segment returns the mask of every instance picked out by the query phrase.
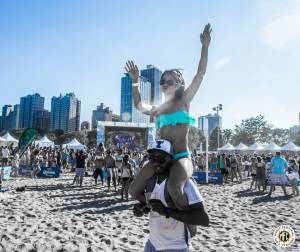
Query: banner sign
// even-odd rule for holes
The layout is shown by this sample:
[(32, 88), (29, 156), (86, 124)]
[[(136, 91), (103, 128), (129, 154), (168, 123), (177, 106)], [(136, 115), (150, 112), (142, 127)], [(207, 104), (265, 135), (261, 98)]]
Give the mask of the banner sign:
[(19, 140), (19, 144), (20, 154), (21, 152), (20, 156), (22, 156), (28, 146), (35, 140), (38, 135), (38, 134), (37, 130), (31, 128), (27, 128), (22, 134)]
[(60, 175), (60, 171), (59, 167), (41, 167), (41, 170), (39, 174), (38, 173), (38, 177), (58, 178)]
[[(40, 177), (57, 178), (60, 176), (60, 171), (59, 167), (41, 167), (41, 170), (37, 176)], [(25, 176), (32, 176), (33, 168), (30, 166), (21, 165), (20, 168), (20, 173)]]
[[(208, 183), (212, 183), (221, 184), (223, 183), (223, 179), (221, 173), (213, 173), (215, 174), (208, 173)], [(193, 174), (193, 178), (199, 183), (203, 184), (206, 183), (206, 172), (194, 172)]]
[(0, 167), (0, 173), (2, 177), (4, 180), (8, 180), (10, 178), (11, 172), (11, 166), (6, 166), (4, 167)]

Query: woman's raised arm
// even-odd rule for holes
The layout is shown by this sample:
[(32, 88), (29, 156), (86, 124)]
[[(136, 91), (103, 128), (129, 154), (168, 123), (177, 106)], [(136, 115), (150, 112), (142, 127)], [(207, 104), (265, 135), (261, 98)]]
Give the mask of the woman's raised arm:
[(185, 91), (185, 98), (187, 103), (190, 103), (193, 98), (197, 92), (199, 88), (205, 74), (208, 60), (208, 48), (210, 43), (211, 37), (210, 35), (212, 30), (210, 27), (210, 24), (207, 24), (204, 29), (203, 32), (200, 36), (200, 40), (202, 44), (201, 56), (197, 72), (191, 84)]

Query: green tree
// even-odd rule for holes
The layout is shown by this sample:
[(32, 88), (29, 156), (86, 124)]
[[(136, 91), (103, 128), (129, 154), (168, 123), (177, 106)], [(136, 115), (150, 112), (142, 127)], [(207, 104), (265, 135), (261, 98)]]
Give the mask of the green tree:
[(283, 145), (287, 143), (290, 138), (290, 130), (288, 129), (278, 128), (276, 128), (272, 130), (272, 141), (278, 145)]
[(239, 125), (236, 125), (235, 127), (233, 139), (234, 144), (237, 144), (241, 142), (245, 143), (246, 145), (250, 145), (254, 143), (254, 142), (258, 142), (262, 143), (269, 142), (272, 138), (272, 125), (268, 124), (264, 117), (265, 116), (259, 115), (258, 116), (249, 118), (241, 121), (243, 122)]
[(218, 146), (218, 130), (219, 132), (219, 147), (222, 147), (224, 145), (224, 141), (223, 138), (222, 133), (219, 127), (216, 127), (212, 132), (209, 138), (209, 149), (210, 151), (214, 151), (217, 150)]
[(189, 149), (192, 150), (198, 149), (200, 145), (201, 142), (205, 142), (205, 138), (201, 130), (200, 130), (196, 127), (192, 126), (189, 128), (188, 141)]
[(229, 143), (232, 139), (233, 135), (233, 131), (230, 129), (225, 129), (222, 131), (222, 135), (224, 142), (225, 143)]

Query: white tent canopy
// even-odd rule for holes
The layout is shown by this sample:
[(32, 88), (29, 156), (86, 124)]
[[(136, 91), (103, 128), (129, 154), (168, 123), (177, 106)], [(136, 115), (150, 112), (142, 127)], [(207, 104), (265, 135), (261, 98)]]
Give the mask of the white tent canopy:
[(38, 146), (43, 148), (46, 147), (50, 147), (54, 148), (54, 142), (48, 139), (47, 136), (44, 136), (43, 138), (37, 141), (35, 141), (35, 145), (40, 145)]
[(296, 145), (291, 141), (290, 142), (282, 147), (281, 146), (281, 150), (286, 151), (300, 152), (300, 147)]
[(234, 146), (229, 143), (226, 144), (222, 147), (217, 150), (221, 151), (234, 151), (235, 150)]
[(69, 147), (67, 148), (77, 150), (82, 150), (86, 148), (87, 147), (79, 142), (78, 141), (75, 137), (71, 142), (68, 143), (63, 145), (63, 148)]
[(5, 140), (5, 141), (7, 144), (16, 143), (20, 142), (15, 138), (13, 137), (7, 132), (4, 136), (1, 137)]
[(241, 143), (235, 147), (235, 150), (240, 151), (244, 151), (248, 150), (248, 146), (244, 145), (246, 144)]
[(249, 146), (248, 150), (255, 151), (264, 151), (265, 149), (266, 148), (262, 145), (258, 143), (256, 143), (252, 144), (251, 146)]
[(268, 144), (265, 148), (266, 150), (271, 151), (277, 151), (281, 150), (281, 147), (274, 143), (272, 143)]
[(6, 144), (6, 140), (4, 138), (0, 137), (0, 146), (5, 145)]

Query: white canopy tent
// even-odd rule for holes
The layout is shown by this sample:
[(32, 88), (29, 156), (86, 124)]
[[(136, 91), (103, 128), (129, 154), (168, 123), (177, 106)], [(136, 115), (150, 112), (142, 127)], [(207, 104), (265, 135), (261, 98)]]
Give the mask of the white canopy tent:
[(63, 145), (63, 148), (69, 147), (67, 148), (77, 150), (82, 150), (86, 149), (86, 146), (82, 144), (79, 142), (78, 141), (75, 137), (71, 142), (68, 143)]
[(54, 142), (48, 139), (47, 136), (44, 136), (43, 138), (37, 141), (35, 141), (35, 145), (40, 145), (38, 146), (43, 148), (45, 147), (49, 147), (54, 148)]
[(219, 151), (234, 151), (235, 150), (234, 146), (229, 143), (226, 144), (222, 147), (217, 150)]
[(248, 150), (248, 146), (244, 145), (246, 144), (241, 143), (235, 147), (235, 150), (238, 151), (247, 151)]
[(265, 148), (262, 144), (256, 143), (255, 143), (248, 147), (248, 150), (253, 151), (264, 151), (265, 149)]
[(274, 143), (272, 143), (268, 144), (265, 148), (265, 150), (272, 151), (280, 151), (281, 149), (281, 147)]
[(290, 142), (282, 147), (281, 148), (282, 151), (287, 151), (296, 152), (300, 152), (300, 147), (296, 145), (291, 141)]
[(6, 140), (4, 138), (0, 137), (0, 146), (6, 145)]
[(7, 132), (4, 136), (1, 137), (5, 140), (6, 145), (8, 145), (12, 144), (17, 145), (19, 141), (15, 138), (13, 137)]

